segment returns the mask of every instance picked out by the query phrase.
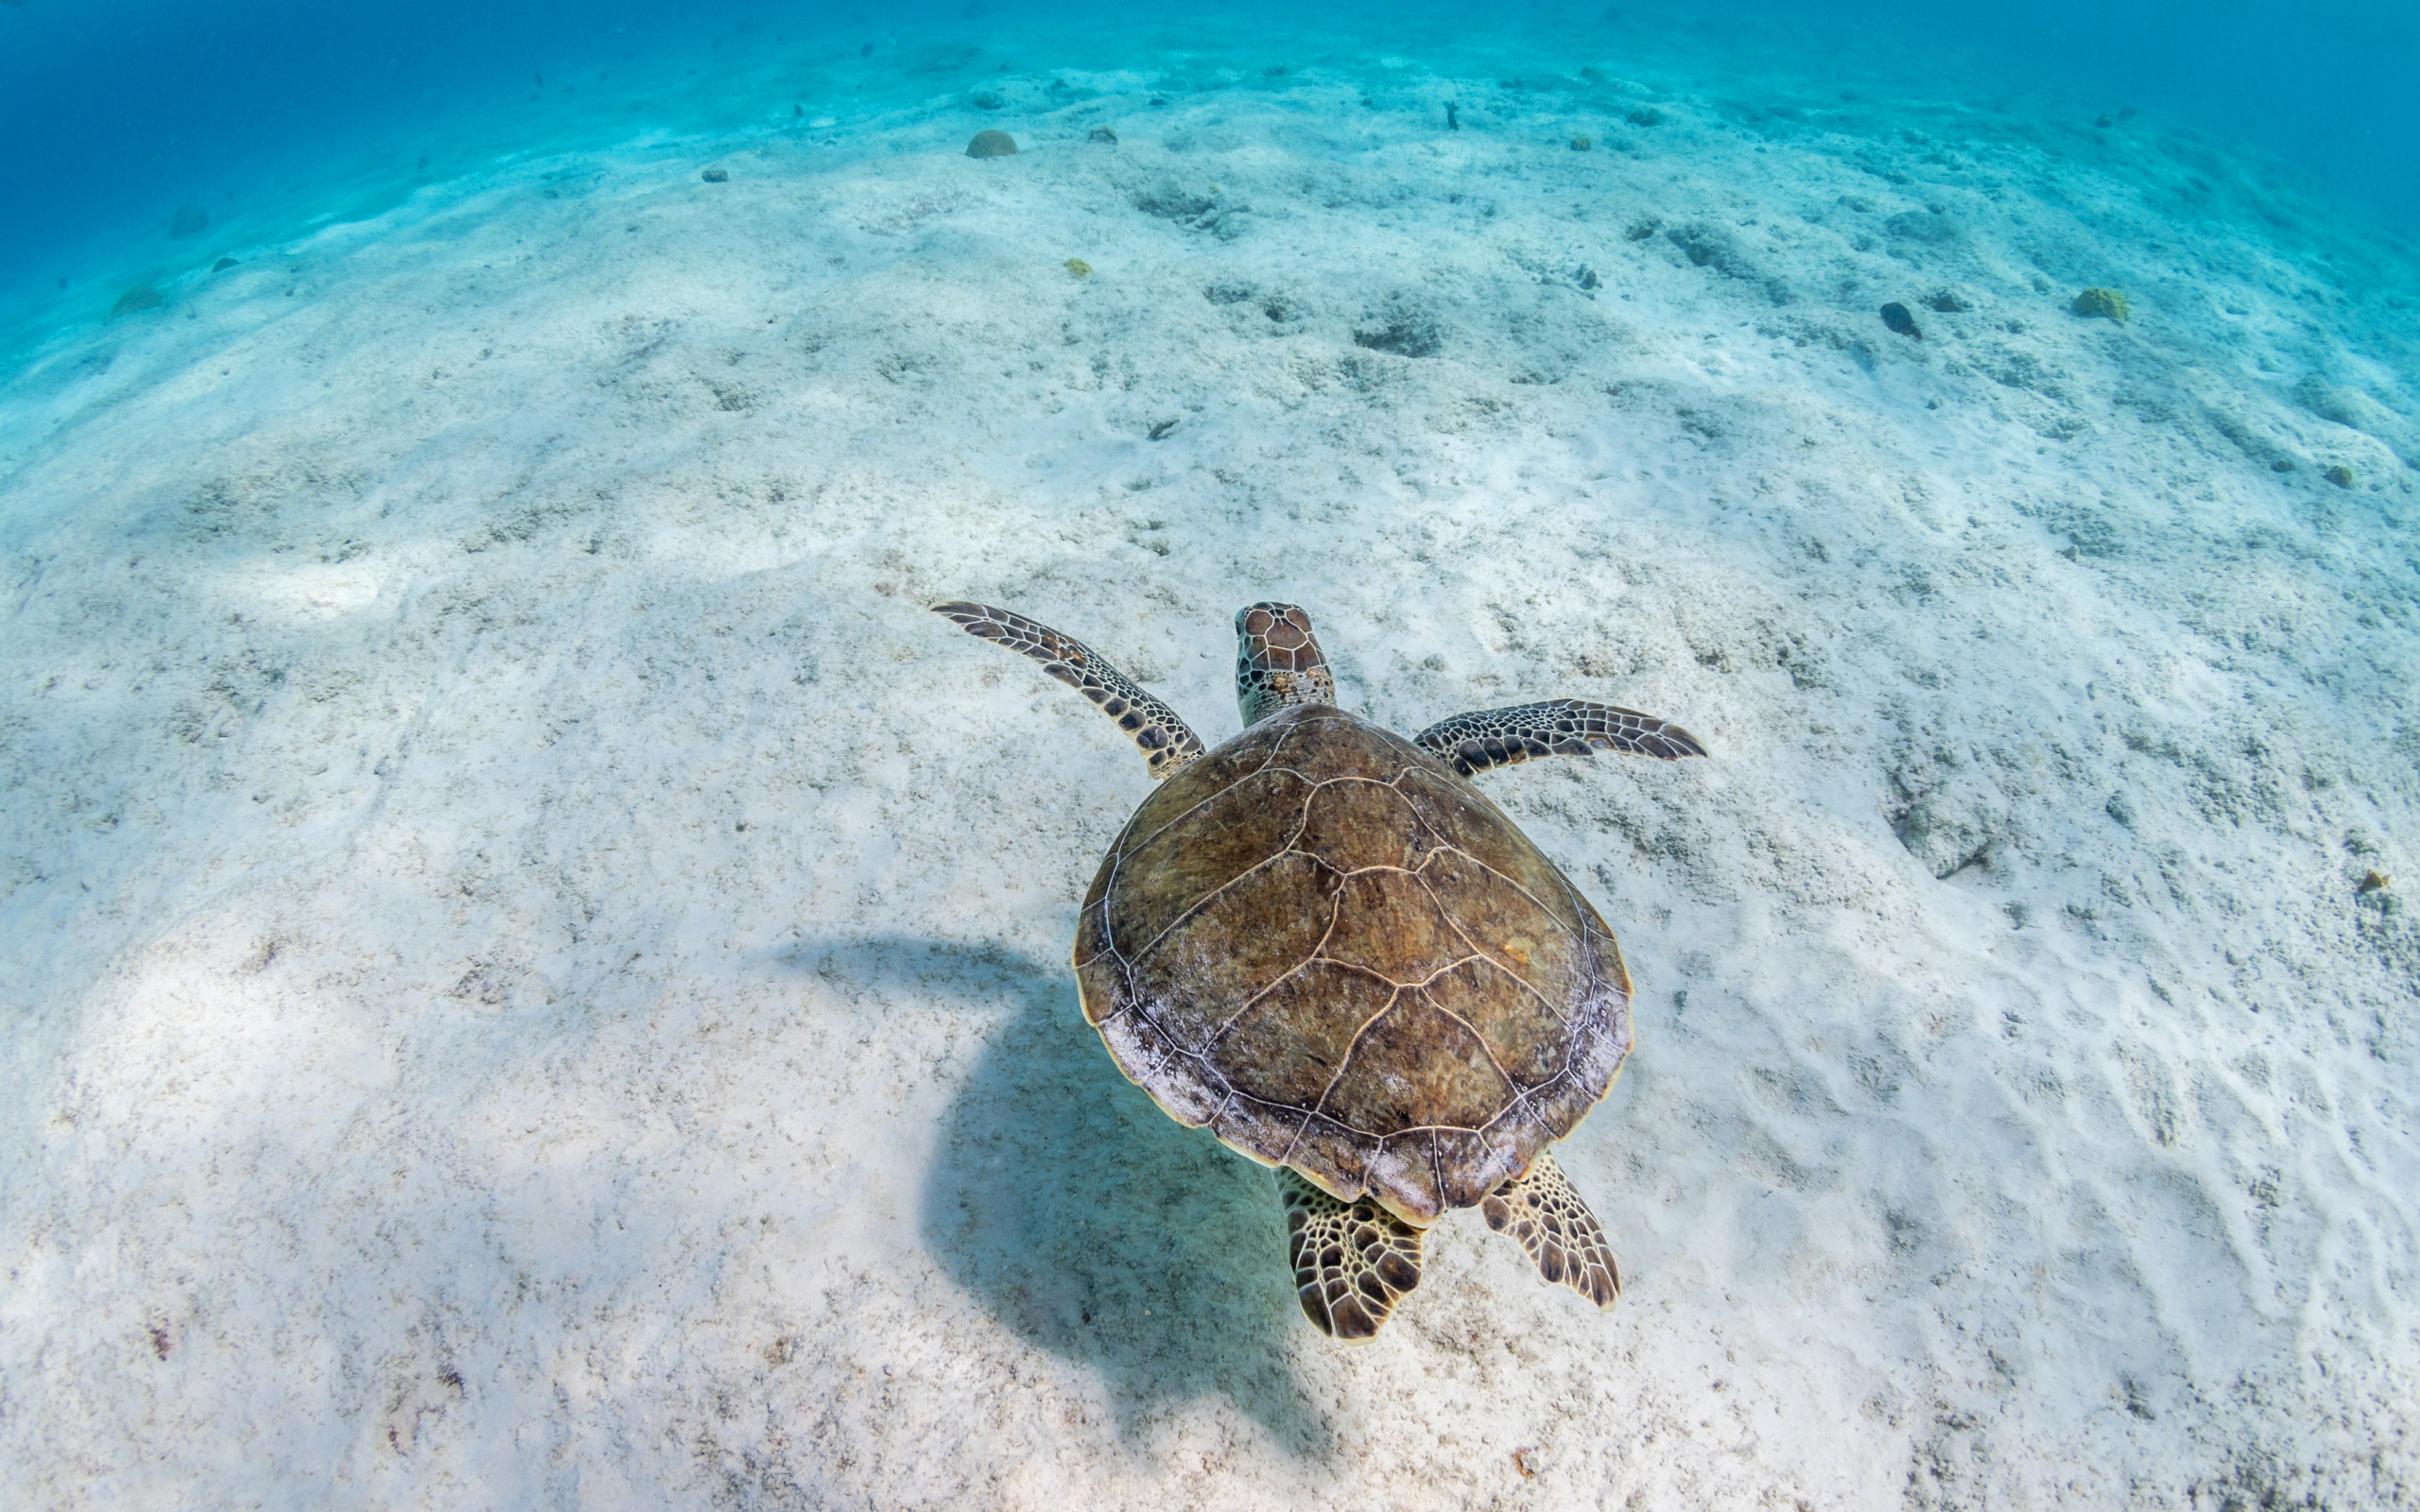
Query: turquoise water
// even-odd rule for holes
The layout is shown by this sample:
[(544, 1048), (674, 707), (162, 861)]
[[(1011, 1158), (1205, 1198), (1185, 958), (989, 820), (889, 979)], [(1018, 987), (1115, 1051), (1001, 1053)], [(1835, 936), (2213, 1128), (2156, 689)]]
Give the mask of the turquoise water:
[[(192, 8), (124, 0), (81, 6), (30, 1), (0, 12), (0, 197), (9, 232), (0, 242), (0, 296), (14, 329), (78, 315), (129, 268), (169, 267), (196, 249), (368, 211), (504, 154), (578, 149), (649, 130), (686, 134), (777, 128), (795, 104), (846, 119), (918, 105), (999, 71), (1137, 69), (1192, 87), (1247, 88), (1270, 67), (1355, 69), (1392, 54), (1452, 77), (1577, 71), (1590, 58), (1620, 58), (1748, 90), (1846, 88), (2018, 110), (2049, 120), (2123, 119), (2113, 130), (2173, 129), (2324, 195), (2331, 212), (2411, 234), (2420, 215), (2420, 112), (2408, 82), (2420, 69), (2420, 22), (2407, 7), (2379, 3), (1965, 7), (1914, 5), (1525, 6), (1477, 16), (1461, 8), (1220, 8), (1215, 15), (1112, 5), (907, 5), (873, 10), (814, 5), (425, 6), (393, 10), (297, 4)], [(188, 206), (219, 228), (189, 243), (164, 235)]]

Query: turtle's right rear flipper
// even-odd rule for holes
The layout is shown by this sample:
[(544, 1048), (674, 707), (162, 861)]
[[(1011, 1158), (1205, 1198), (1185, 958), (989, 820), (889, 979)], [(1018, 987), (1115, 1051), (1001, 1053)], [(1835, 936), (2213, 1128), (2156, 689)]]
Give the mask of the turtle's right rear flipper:
[(1154, 780), (1169, 777), (1203, 753), (1204, 747), (1175, 712), (1083, 644), (1012, 611), (970, 602), (954, 601), (931, 607), (976, 636), (1003, 645), (1042, 663), (1048, 674), (1077, 689), (1115, 718), (1142, 751)]
[(1570, 1285), (1602, 1309), (1611, 1308), (1618, 1298), (1620, 1285), (1617, 1266), (1599, 1225), (1550, 1154), (1540, 1154), (1527, 1176), (1505, 1183), (1481, 1201), (1481, 1211), (1491, 1229), (1511, 1234), (1525, 1248), (1547, 1280)]
[(1349, 1343), (1368, 1342), (1390, 1315), (1396, 1302), (1419, 1284), (1423, 1234), (1370, 1198), (1346, 1203), (1324, 1192), (1289, 1168), (1279, 1171), (1280, 1193), (1287, 1214), (1289, 1254), (1301, 1305), (1308, 1319), (1324, 1333)]

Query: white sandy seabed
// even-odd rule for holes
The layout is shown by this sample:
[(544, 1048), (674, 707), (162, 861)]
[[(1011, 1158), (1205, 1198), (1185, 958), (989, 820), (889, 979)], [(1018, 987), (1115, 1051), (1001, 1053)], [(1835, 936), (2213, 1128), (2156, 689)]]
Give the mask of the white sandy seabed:
[[(6, 1070), (0, 1088), (0, 1471), (15, 1506), (2390, 1507), (2420, 1497), (2420, 1169), (2413, 916), (2366, 873), (2420, 881), (2415, 561), (2414, 282), (2408, 256), (2319, 229), (2223, 161), (2152, 132), (1774, 93), (1761, 109), (1605, 76), (1484, 85), (1382, 67), (1194, 89), (1142, 76), (1003, 75), (994, 102), (701, 143), (657, 141), (508, 166), (174, 285), (161, 309), (61, 336), (0, 392), (0, 882)], [(1131, 747), (1081, 699), (924, 610), (960, 594), (1014, 606), (1095, 643), (1219, 739), (1233, 731), (1231, 614), (1265, 595), (1312, 610), (1354, 707), (1406, 731), (1459, 709), (1569, 694), (1650, 709), (1699, 732), (1707, 762), (1542, 762), (1484, 782), (1620, 930), (1639, 984), (1640, 1050), (1562, 1157), (1615, 1236), (1629, 1291), (1600, 1316), (1467, 1215), (1436, 1234), (1425, 1284), (1373, 1347), (1335, 1348), (1298, 1317), (1270, 1180), (1125, 1085), (1080, 1019), (1065, 961), (1080, 890), (1148, 780)], [(2068, 312), (2090, 284), (2130, 296), (2126, 324)], [(959, 149), (988, 124), (1028, 150), (980, 163)]]

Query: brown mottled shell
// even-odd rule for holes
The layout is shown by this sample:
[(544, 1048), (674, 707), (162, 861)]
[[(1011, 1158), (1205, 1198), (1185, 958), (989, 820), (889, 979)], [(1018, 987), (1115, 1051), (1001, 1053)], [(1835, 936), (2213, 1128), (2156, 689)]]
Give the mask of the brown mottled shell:
[(1088, 892), (1074, 954), (1084, 1010), (1122, 1070), (1173, 1116), (1266, 1164), (1291, 1166), (1340, 1198), (1371, 1194), (1414, 1223), (1477, 1203), (1573, 1128), (1608, 1088), (1631, 1046), (1630, 983), (1612, 933), (1582, 895), (1490, 799), (1411, 743), (1330, 705), (1292, 707), (1255, 725), (1167, 781), (1133, 814)]

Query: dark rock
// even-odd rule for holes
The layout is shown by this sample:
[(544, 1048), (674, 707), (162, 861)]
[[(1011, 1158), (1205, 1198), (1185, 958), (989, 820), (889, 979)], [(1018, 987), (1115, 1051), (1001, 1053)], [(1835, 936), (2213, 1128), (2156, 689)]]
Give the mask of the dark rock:
[(1880, 306), (1880, 314), (1886, 328), (1894, 333), (1913, 339), (1922, 340), (1922, 335), (1906, 305), (1893, 301)]
[(874, 46), (873, 43), (868, 42), (861, 46), (860, 53), (861, 58), (869, 58), (873, 54)]
[(137, 285), (125, 291), (113, 304), (111, 314), (112, 319), (156, 307), (164, 302), (163, 297), (156, 289), (147, 285)]
[(1625, 118), (1630, 125), (1642, 128), (1651, 128), (1662, 124), (1666, 119), (1665, 115), (1653, 107), (1642, 107), (1628, 113)]
[(1941, 313), (1961, 313), (1970, 309), (1971, 305), (1955, 290), (1944, 288), (1926, 296), (1923, 301), (1928, 308)]
[(803, 118), (804, 114), (803, 104), (794, 103), (793, 108), (793, 114), (794, 118)]
[(1088, 134), (1088, 141), (1098, 144), (1116, 145), (1119, 139), (1114, 129), (1105, 126), (1094, 127)]
[(169, 231), (171, 237), (182, 239), (197, 234), (207, 228), (210, 223), (210, 217), (206, 210), (199, 206), (188, 204), (179, 208), (172, 216)]
[(1593, 139), (1586, 135), (1576, 135), (1570, 139), (1569, 147), (1574, 152), (1586, 152), (1592, 150), (1594, 146)]
[(2341, 489), (2350, 489), (2355, 485), (2356, 476), (2352, 469), (2342, 464), (2334, 464), (2325, 469), (2323, 475), (2330, 482)]
[(728, 170), (720, 167), (709, 167), (701, 171), (702, 181), (713, 183), (728, 182), (729, 178)]
[(1458, 115), (1458, 104), (1454, 102), (1448, 102), (1445, 109), (1446, 122), (1449, 129), (1459, 130), (1460, 127)]
[(986, 159), (1018, 154), (1019, 149), (1012, 136), (1003, 130), (986, 129), (977, 133), (971, 140), (966, 149), (966, 155), (972, 158)]
[(220, 257), (213, 266), (211, 272), (220, 272), (240, 266), (237, 260), (228, 257)]
[(1580, 287), (1588, 290), (1594, 290), (1601, 286), (1602, 279), (1591, 268), (1584, 266), (1578, 269), (1577, 281)]
[(996, 111), (1003, 108), (1006, 102), (1003, 96), (994, 91), (988, 89), (977, 92), (971, 96), (970, 102), (977, 109), (985, 111)]
[(2103, 113), (2094, 123), (2096, 128), (2105, 129), (2111, 128), (2115, 123), (2110, 115)]
[(1637, 242), (1649, 240), (1663, 227), (1659, 218), (1651, 215), (1638, 216), (1626, 229), (1624, 233), (1627, 240)]

